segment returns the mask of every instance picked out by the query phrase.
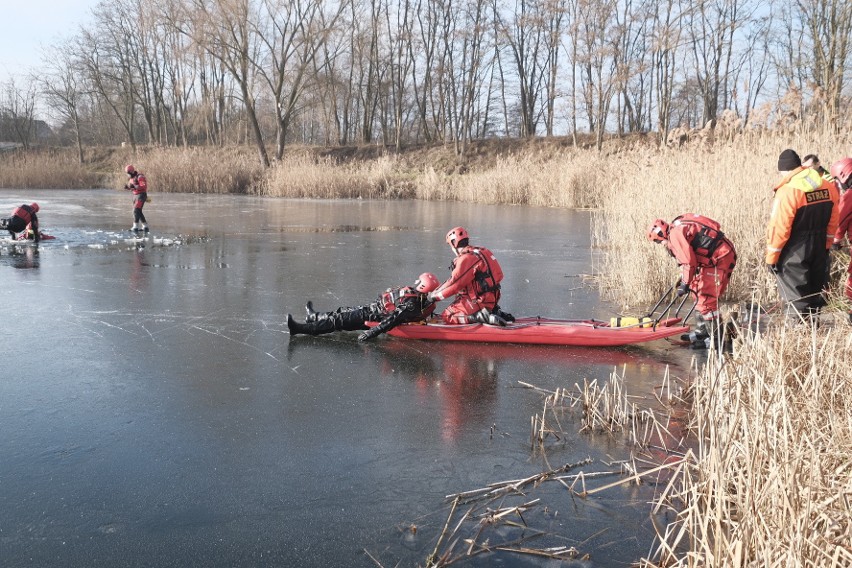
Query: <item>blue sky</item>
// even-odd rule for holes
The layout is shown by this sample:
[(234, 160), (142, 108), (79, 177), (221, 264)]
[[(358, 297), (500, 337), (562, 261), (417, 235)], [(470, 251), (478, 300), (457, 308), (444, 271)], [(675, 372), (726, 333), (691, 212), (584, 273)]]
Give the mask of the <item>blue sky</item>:
[(31, 68), (40, 66), (42, 55), (42, 48), (57, 43), (58, 39), (76, 33), (80, 25), (92, 21), (91, 12), (100, 0), (0, 0), (0, 82), (5, 82), (13, 76), (24, 76)]

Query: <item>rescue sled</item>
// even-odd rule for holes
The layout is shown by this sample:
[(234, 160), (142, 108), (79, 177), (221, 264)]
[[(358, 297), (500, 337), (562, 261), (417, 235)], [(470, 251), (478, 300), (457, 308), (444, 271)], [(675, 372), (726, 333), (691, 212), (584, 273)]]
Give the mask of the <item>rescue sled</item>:
[[(34, 241), (34, 234), (32, 229), (28, 229), (28, 230), (21, 233), (17, 236), (17, 241)], [(51, 240), (56, 238), (56, 237), (45, 233), (40, 231), (39, 236), (40, 240)]]
[[(504, 326), (498, 326), (479, 323), (465, 324), (421, 323), (403, 324), (392, 329), (387, 333), (392, 336), (407, 339), (547, 345), (597, 347), (616, 347), (662, 339), (689, 332), (689, 326), (681, 324), (681, 318), (677, 317), (664, 319), (650, 325), (640, 326), (614, 327), (607, 322), (596, 320), (565, 320), (540, 317), (522, 317)], [(378, 325), (374, 322), (367, 322), (369, 326)]]
[[(647, 342), (688, 333), (690, 327), (684, 324), (696, 308), (697, 298), (683, 318), (680, 314), (691, 295), (677, 296), (674, 291), (679, 282), (679, 278), (660, 298), (647, 314), (641, 317), (616, 317), (607, 322), (593, 319), (575, 320), (546, 318), (538, 316), (518, 318), (504, 326), (491, 325), (479, 323), (463, 324), (451, 324), (427, 322), (404, 324), (391, 329), (387, 334), (397, 337), (410, 339), (523, 344), (592, 347), (615, 347)], [(370, 326), (378, 325), (372, 322), (366, 323)]]

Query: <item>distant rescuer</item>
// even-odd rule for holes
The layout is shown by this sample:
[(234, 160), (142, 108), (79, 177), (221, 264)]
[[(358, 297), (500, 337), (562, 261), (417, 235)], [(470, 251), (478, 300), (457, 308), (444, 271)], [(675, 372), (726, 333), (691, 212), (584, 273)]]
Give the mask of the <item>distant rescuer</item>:
[(503, 271), (498, 261), (491, 251), (483, 247), (474, 247), (469, 244), (469, 234), (464, 227), (455, 227), (448, 232), (446, 240), (456, 256), (451, 265), (451, 277), (429, 295), (430, 300), (437, 301), (443, 300), (455, 294), (457, 298), (440, 314), (444, 321), (449, 324), (482, 323), (505, 326), (507, 321), (514, 321), (512, 317), (499, 309), (498, 304), (500, 297), (500, 283), (503, 278)]
[[(834, 237), (833, 249), (838, 250), (842, 247), (844, 238), (848, 238), (852, 243), (852, 192), (849, 191), (852, 186), (852, 158), (846, 157), (831, 165), (830, 170), (831, 174), (840, 187), (841, 194), (839, 208), (839, 222)], [(845, 295), (847, 299), (852, 300), (852, 260), (847, 269), (848, 276), (845, 285)], [(852, 324), (852, 309), (848, 315), (850, 324)]]
[(717, 341), (716, 346), (720, 348), (722, 340), (722, 319), (718, 306), (718, 300), (727, 287), (737, 259), (735, 247), (721, 230), (718, 222), (705, 216), (688, 213), (675, 218), (670, 224), (661, 219), (655, 220), (648, 233), (649, 240), (664, 245), (666, 249), (677, 261), (681, 268), (681, 275), (677, 290), (677, 296), (683, 296), (691, 292), (696, 295), (698, 316), (695, 331), (688, 336), (694, 348), (709, 348), (712, 338)]
[(129, 178), (128, 182), (124, 186), (124, 190), (132, 190), (134, 196), (133, 203), (134, 207), (133, 211), (134, 217), (134, 222), (131, 230), (135, 232), (141, 231), (148, 232), (149, 228), (143, 212), (143, 207), (147, 200), (147, 181), (143, 173), (137, 171), (133, 165), (126, 165), (125, 170)]
[[(297, 323), (289, 313), (287, 317), (287, 323), (291, 336), (299, 334), (320, 335), (340, 331), (366, 330), (357, 337), (360, 342), (366, 341), (390, 330), (400, 324), (424, 320), (432, 314), (435, 308), (435, 303), (428, 299), (428, 293), (437, 288), (439, 284), (437, 277), (430, 273), (422, 273), (413, 286), (386, 290), (381, 294), (376, 302), (367, 305), (354, 307), (342, 307), (332, 312), (314, 312), (312, 302), (308, 302), (306, 306), (307, 317), (305, 323)], [(367, 321), (380, 323), (376, 326), (365, 330)]]
[(25, 232), (28, 229), (32, 229), (34, 235), (33, 240), (37, 243), (40, 239), (37, 214), (40, 208), (37, 203), (23, 204), (13, 210), (10, 217), (0, 219), (0, 229), (7, 230), (10, 234), (12, 239), (16, 239), (16, 234)]
[(766, 264), (777, 276), (779, 293), (800, 318), (811, 321), (815, 318), (826, 303), (822, 293), (828, 282), (830, 265), (829, 254), (838, 225), (839, 213), (839, 193), (836, 184), (828, 181), (814, 169), (804, 168), (797, 153), (791, 149), (786, 149), (780, 154), (777, 169), (785, 176), (773, 190), (775, 194), (767, 230)]

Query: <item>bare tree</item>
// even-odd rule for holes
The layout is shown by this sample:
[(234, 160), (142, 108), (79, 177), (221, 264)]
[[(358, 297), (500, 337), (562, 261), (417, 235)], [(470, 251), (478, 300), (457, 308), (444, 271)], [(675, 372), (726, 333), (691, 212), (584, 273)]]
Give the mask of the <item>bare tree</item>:
[(30, 149), (36, 134), (36, 123), (35, 110), (37, 99), (37, 89), (34, 81), (26, 80), (22, 86), (13, 78), (4, 84), (0, 84), (0, 126), (0, 130), (4, 130), (26, 149)]
[(548, 56), (549, 35), (546, 0), (515, 0), (513, 8), (506, 15), (496, 0), (493, 7), (497, 24), (498, 41), (505, 41), (511, 53), (517, 75), (521, 121), (521, 135), (526, 136), (534, 136), (541, 116), (540, 97), (544, 82), (544, 78), (548, 76), (547, 66), (550, 62)]
[(48, 49), (43, 58), (44, 72), (40, 75), (42, 91), (47, 104), (61, 116), (72, 129), (78, 156), (78, 161), (81, 165), (84, 161), (80, 111), (86, 89), (83, 83), (84, 76), (80, 71), (80, 64), (76, 58), (73, 39)]
[(254, 31), (257, 27), (258, 15), (252, 0), (190, 0), (194, 9), (192, 34), (195, 42), (221, 63), (234, 79), (239, 87), (248, 122), (261, 164), (268, 169), (270, 162), (258, 116), (254, 87), (256, 66), (254, 62), (258, 59), (258, 39)]
[(277, 133), (276, 159), (280, 160), (283, 156), (287, 135), (308, 77), (308, 72), (317, 72), (316, 56), (333, 32), (343, 11), (344, 4), (319, 0), (262, 0), (257, 19), (251, 22), (260, 48), (259, 58), (252, 61), (256, 75), (266, 87), (274, 104)]
[(615, 9), (615, 0), (604, 0), (586, 4), (580, 11), (579, 42), (581, 51), (578, 55), (578, 63), (581, 68), (581, 79), (584, 97), (590, 128), (596, 135), (596, 148), (601, 149), (613, 98), (618, 83), (617, 68), (617, 56), (623, 30), (617, 23), (614, 17)]
[(807, 67), (811, 70), (814, 94), (817, 99), (818, 113), (824, 119), (823, 126), (835, 130), (839, 117), (841, 98), (844, 82), (844, 73), (850, 50), (850, 30), (852, 30), (852, 4), (847, 0), (797, 0), (797, 10), (791, 11), (801, 18), (801, 24), (805, 32), (812, 56), (805, 60)]

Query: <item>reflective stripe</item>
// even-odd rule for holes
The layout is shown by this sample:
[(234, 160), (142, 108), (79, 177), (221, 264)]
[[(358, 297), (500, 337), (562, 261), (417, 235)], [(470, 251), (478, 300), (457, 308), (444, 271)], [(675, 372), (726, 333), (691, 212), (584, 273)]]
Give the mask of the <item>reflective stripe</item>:
[(780, 252), (784, 249), (781, 248), (767, 247), (767, 250), (771, 252)]
[(809, 185), (811, 185), (812, 189), (816, 189), (822, 185), (822, 178), (819, 178), (819, 180), (813, 180), (810, 176), (806, 176), (804, 179), (808, 182)]

